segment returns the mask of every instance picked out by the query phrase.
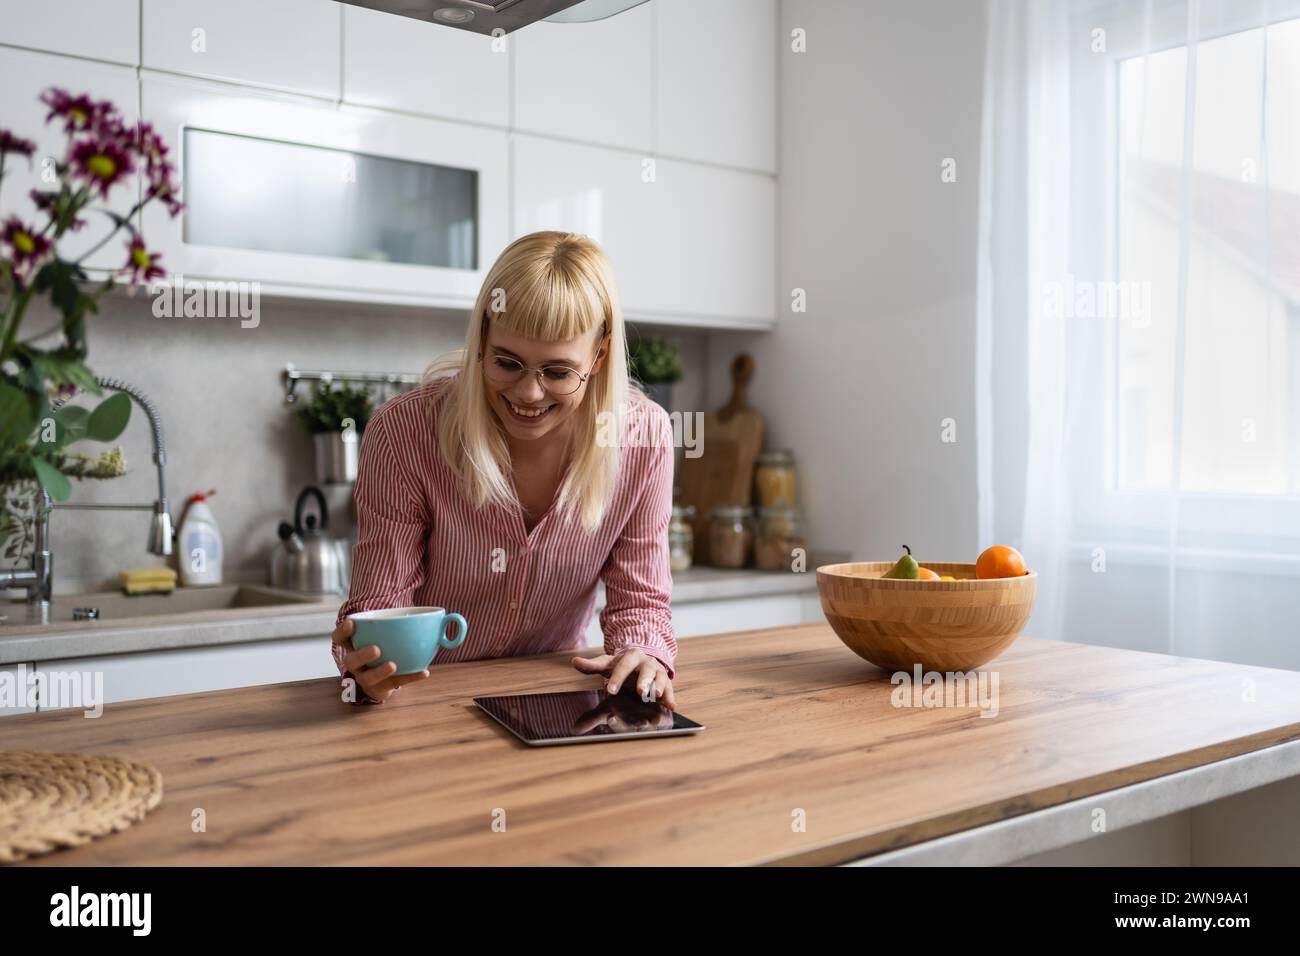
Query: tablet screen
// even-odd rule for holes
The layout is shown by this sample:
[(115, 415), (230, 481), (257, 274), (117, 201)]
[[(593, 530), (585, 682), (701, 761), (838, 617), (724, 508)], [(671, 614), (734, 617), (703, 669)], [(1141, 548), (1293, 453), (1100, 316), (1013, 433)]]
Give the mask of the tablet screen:
[(700, 731), (704, 727), (667, 708), (657, 701), (644, 702), (636, 693), (621, 692), (612, 696), (602, 688), (591, 690), (473, 698), (476, 704), (526, 742), (534, 744), (561, 742), (592, 742), (617, 738), (687, 733)]

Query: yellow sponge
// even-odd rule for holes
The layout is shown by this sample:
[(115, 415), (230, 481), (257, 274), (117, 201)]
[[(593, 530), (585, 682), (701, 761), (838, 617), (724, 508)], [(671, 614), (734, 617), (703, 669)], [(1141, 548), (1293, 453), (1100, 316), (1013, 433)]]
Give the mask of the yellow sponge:
[(166, 567), (150, 567), (121, 571), (119, 577), (123, 591), (128, 595), (150, 593), (171, 593), (175, 587), (177, 575), (176, 570)]

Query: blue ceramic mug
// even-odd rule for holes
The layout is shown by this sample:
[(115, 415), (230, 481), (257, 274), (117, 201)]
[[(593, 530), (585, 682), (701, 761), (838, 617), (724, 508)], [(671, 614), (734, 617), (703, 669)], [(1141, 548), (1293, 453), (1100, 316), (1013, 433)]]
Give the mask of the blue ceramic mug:
[[(440, 648), (454, 648), (460, 646), (467, 636), (468, 626), (465, 617), (439, 607), (402, 607), (359, 612), (348, 615), (355, 627), (352, 643), (355, 650), (377, 644), (383, 656), (366, 668), (378, 667), (391, 661), (397, 664), (396, 675), (418, 673), (430, 665)], [(446, 636), (448, 624), (454, 621), (458, 625), (454, 639)]]

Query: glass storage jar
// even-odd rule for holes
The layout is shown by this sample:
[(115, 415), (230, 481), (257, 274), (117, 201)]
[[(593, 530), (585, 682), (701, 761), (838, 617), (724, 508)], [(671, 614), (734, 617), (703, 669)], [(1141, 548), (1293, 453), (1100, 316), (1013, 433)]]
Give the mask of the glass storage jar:
[(806, 549), (805, 524), (801, 510), (796, 507), (779, 506), (760, 509), (758, 527), (755, 543), (755, 562), (757, 567), (763, 570), (792, 570), (795, 549)]
[(670, 559), (670, 568), (673, 573), (687, 570), (692, 566), (694, 547), (694, 534), (692, 522), (696, 512), (693, 506), (674, 505), (668, 531)]
[(778, 507), (793, 507), (796, 503), (796, 478), (794, 458), (792, 451), (781, 449), (765, 451), (759, 454), (756, 462), (755, 483), (759, 508)]
[(714, 507), (710, 513), (708, 546), (710, 563), (715, 567), (741, 568), (749, 565), (753, 544), (753, 522), (750, 508), (742, 505), (720, 505)]

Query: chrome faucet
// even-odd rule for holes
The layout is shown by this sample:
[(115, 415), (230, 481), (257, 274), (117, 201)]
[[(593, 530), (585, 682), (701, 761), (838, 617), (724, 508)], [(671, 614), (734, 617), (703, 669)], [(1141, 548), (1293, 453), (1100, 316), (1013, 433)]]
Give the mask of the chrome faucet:
[[(157, 470), (158, 498), (150, 504), (105, 504), (53, 503), (43, 488), (36, 511), (33, 554), (31, 568), (0, 572), (0, 589), (23, 587), (26, 591), (26, 601), (43, 619), (47, 613), (52, 596), (52, 572), (53, 558), (50, 546), (50, 516), (53, 510), (142, 510), (152, 512), (147, 548), (149, 553), (164, 556), (173, 554), (174, 533), (166, 493), (165, 472), (166, 454), (164, 437), (160, 419), (155, 404), (137, 388), (117, 378), (96, 378), (101, 387), (126, 393), (143, 409), (150, 423), (153, 449), (153, 459)], [(51, 402), (52, 411), (57, 411), (64, 401)]]

